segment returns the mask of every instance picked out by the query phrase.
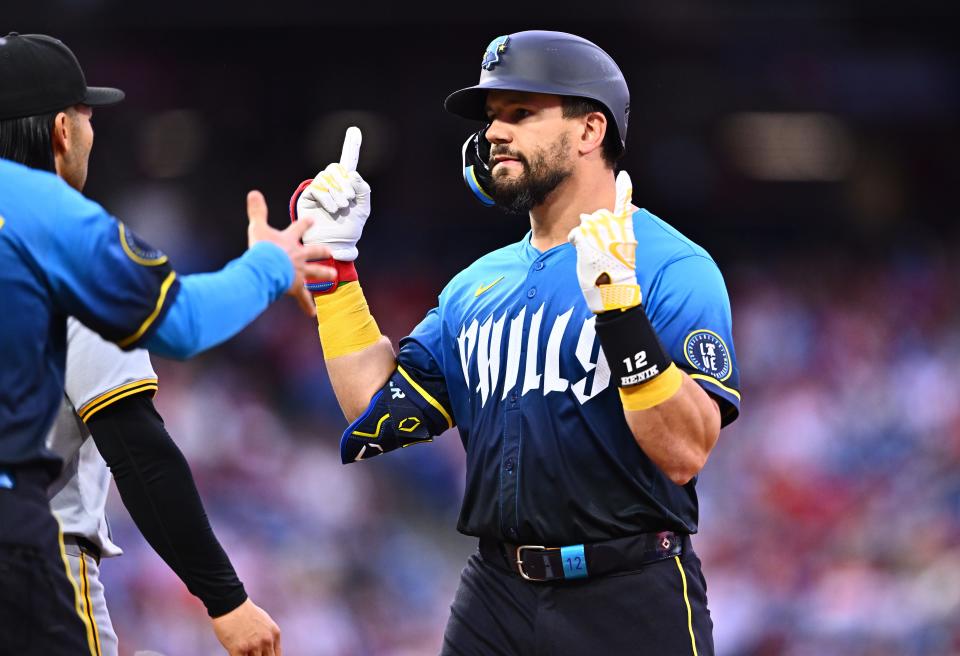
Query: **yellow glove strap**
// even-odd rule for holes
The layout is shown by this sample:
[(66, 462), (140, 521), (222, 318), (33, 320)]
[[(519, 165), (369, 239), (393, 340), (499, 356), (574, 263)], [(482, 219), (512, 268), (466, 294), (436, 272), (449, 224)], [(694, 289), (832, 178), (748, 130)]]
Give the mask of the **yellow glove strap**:
[(641, 294), (639, 285), (635, 284), (603, 284), (598, 286), (603, 307), (603, 311), (620, 310), (627, 310), (640, 304), (641, 300)]
[(657, 405), (671, 398), (681, 387), (683, 380), (683, 372), (672, 362), (664, 372), (648, 382), (624, 388), (618, 388), (623, 406), (627, 410), (644, 410)]
[(371, 314), (359, 283), (350, 282), (342, 285), (333, 293), (315, 296), (319, 335), (325, 359), (330, 359), (365, 349), (377, 342), (381, 336), (377, 323)]

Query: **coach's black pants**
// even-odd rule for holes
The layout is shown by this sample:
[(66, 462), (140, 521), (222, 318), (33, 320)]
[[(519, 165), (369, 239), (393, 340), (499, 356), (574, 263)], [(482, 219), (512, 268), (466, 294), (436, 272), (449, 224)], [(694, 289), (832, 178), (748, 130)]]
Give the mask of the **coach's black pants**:
[(90, 627), (82, 618), (78, 610), (75, 586), (68, 577), (60, 537), (59, 527), (50, 510), (47, 493), (50, 476), (41, 469), (5, 469), (14, 487), (0, 486), (0, 656), (86, 656), (92, 654), (93, 635)]
[(713, 656), (712, 621), (707, 607), (706, 588), (697, 556), (690, 550), (683, 555), (652, 563), (632, 572), (591, 579), (542, 583), (530, 582), (507, 570), (505, 563), (489, 563), (479, 554), (471, 555), (463, 572), (445, 632), (441, 656), (617, 656), (630, 655), (679, 656), (684, 655)]

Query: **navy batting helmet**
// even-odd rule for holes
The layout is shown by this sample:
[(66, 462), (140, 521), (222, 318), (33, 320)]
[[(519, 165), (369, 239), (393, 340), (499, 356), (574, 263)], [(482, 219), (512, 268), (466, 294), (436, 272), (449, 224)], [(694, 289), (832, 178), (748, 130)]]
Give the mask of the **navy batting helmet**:
[(506, 90), (523, 91), (589, 98), (599, 102), (607, 109), (609, 116), (615, 123), (621, 146), (624, 147), (629, 113), (629, 92), (621, 71), (612, 58), (592, 42), (572, 34), (552, 31), (524, 31), (494, 39), (484, 53), (479, 81), (477, 85), (456, 91), (446, 98), (444, 105), (449, 112), (471, 119), (486, 120), (485, 104), (487, 92), (491, 90)]

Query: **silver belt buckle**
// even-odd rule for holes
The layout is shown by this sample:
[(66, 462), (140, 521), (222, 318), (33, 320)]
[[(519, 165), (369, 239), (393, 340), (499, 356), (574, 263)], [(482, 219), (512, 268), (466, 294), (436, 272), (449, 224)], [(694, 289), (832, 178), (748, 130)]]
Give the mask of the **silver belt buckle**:
[(519, 573), (523, 579), (530, 581), (541, 582), (546, 581), (546, 579), (540, 579), (531, 577), (524, 571), (523, 567), (522, 550), (534, 550), (544, 552), (548, 550), (545, 546), (537, 545), (520, 545), (516, 547), (515, 554), (515, 561)]

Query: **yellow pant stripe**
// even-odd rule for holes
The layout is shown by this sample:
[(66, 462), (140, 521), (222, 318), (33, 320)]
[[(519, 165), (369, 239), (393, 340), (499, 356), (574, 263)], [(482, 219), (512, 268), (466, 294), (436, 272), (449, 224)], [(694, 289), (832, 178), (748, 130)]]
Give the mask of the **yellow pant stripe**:
[(59, 520), (57, 520), (58, 524), (58, 539), (60, 552), (66, 575), (73, 589), (74, 593), (75, 609), (86, 630), (88, 645), (90, 652), (90, 656), (99, 656), (93, 629), (82, 608), (82, 601), (80, 591), (76, 581), (72, 574), (65, 550), (64, 545), (62, 532), (59, 527)]
[(689, 599), (686, 576), (679, 556), (675, 556), (675, 560), (682, 580), (683, 588), (683, 593), (687, 614), (688, 629), (691, 641), (692, 650), (693, 656), (698, 656), (698, 653), (692, 625), (692, 610)]
[(82, 552), (79, 555), (80, 566), (82, 581), (82, 587), (87, 617), (93, 629), (94, 635), (94, 642), (97, 656), (101, 656), (101, 651), (99, 634), (93, 611), (90, 590), (89, 577), (87, 572), (86, 557)]

